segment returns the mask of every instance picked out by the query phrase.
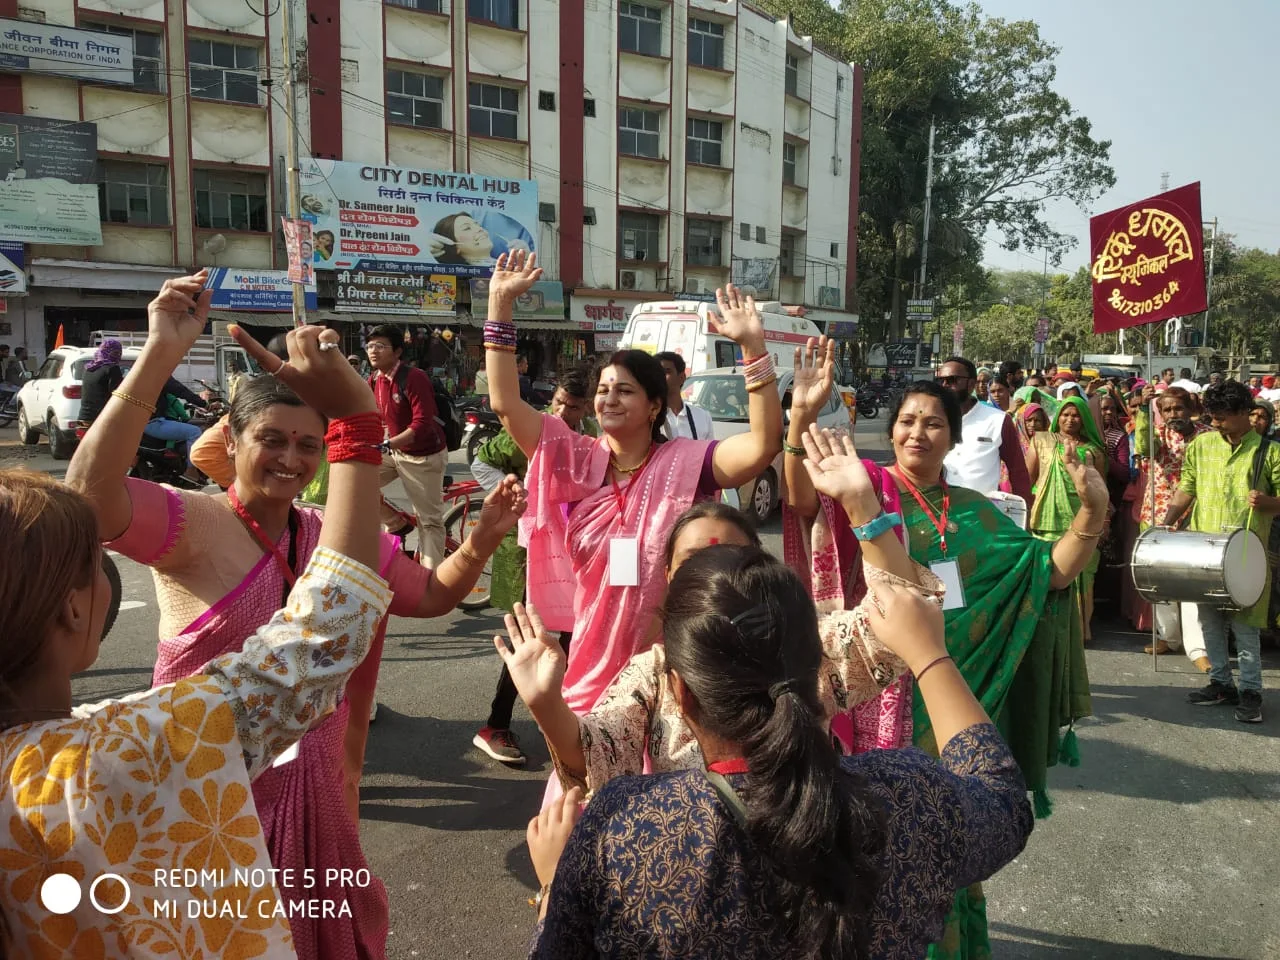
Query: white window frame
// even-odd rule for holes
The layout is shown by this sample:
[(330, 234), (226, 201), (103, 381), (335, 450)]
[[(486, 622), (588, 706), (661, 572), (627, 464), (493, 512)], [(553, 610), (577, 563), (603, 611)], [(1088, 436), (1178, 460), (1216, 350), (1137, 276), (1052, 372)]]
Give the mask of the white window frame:
[(783, 183), (789, 185), (798, 185), (798, 164), (800, 152), (796, 143), (784, 140), (782, 148), (783, 154)]
[[(99, 186), (100, 214), (103, 223), (167, 227), (171, 225), (169, 197), (169, 170), (166, 164), (106, 159), (98, 161), (97, 181)], [(123, 220), (112, 218), (109, 200), (113, 192), (124, 197), (126, 218)], [(147, 210), (145, 219), (134, 219), (132, 206), (137, 199), (145, 200)], [(159, 182), (152, 182), (153, 174), (160, 174), (155, 178)], [(160, 219), (155, 219), (158, 212)]]
[[(661, 112), (632, 106), (620, 105), (618, 109), (618, 150), (620, 155), (655, 159), (661, 159)], [(646, 152), (645, 146), (651, 146), (652, 152)], [(641, 126), (633, 125), (636, 120), (640, 120)]]
[[(270, 232), (269, 188), (267, 174), (259, 171), (240, 171), (197, 168), (193, 171), (193, 187), (196, 200), (195, 215), (198, 229), (233, 230), (251, 232)], [(243, 226), (236, 225), (233, 198), (243, 198), (245, 214)], [(199, 223), (201, 194), (206, 194), (209, 218), (207, 223)], [(261, 201), (262, 219), (260, 228), (253, 225), (255, 201)], [(227, 183), (239, 177), (245, 181), (244, 185)], [(261, 193), (249, 191), (260, 183)], [(223, 209), (215, 211), (215, 203)], [(219, 223), (218, 213), (223, 214)], [(222, 181), (215, 185), (212, 180)], [(255, 182), (249, 183), (250, 177)]]
[[(662, 262), (660, 254), (662, 221), (658, 215), (638, 213), (631, 211), (619, 211), (619, 258), (624, 261), (653, 263)], [(647, 222), (640, 224), (639, 220), (652, 221), (652, 226)], [(634, 221), (627, 225), (628, 217)], [(646, 248), (652, 244), (652, 251)]]
[[(165, 93), (168, 86), (165, 65), (165, 39), (163, 33), (116, 24), (88, 23), (84, 28), (132, 39), (134, 49), (134, 77), (133, 88), (144, 92)], [(156, 57), (138, 54), (138, 36), (144, 36), (159, 42), (159, 52)], [(152, 83), (142, 79), (149, 76), (153, 78)]]
[[(231, 103), (251, 105), (261, 105), (259, 74), (262, 52), (258, 47), (190, 35), (187, 39), (188, 51), (189, 89), (192, 96)], [(213, 48), (219, 47), (230, 48), (234, 65), (228, 66), (197, 60), (192, 46), (208, 43), (211, 61), (218, 58)], [(254, 94), (252, 99), (228, 96), (228, 76), (239, 78), (242, 84), (251, 77)], [(197, 89), (197, 72), (209, 77), (215, 71), (221, 71), (221, 79), (218, 87), (212, 88), (202, 83)], [(241, 65), (241, 54), (252, 53), (253, 66)]]
[[(618, 18), (618, 44), (620, 50), (651, 56), (663, 56), (663, 35), (664, 21), (662, 8), (650, 6), (625, 0), (620, 0)], [(630, 41), (635, 45), (629, 45), (626, 41)], [(649, 43), (644, 42), (647, 35)], [(656, 39), (656, 46), (652, 41)]]
[(690, 162), (710, 166), (722, 166), (724, 153), (723, 130), (723, 123), (718, 120), (691, 116), (687, 118), (686, 143), (686, 159)]
[(384, 0), (386, 4), (393, 5), (404, 8), (440, 14), (444, 13), (443, 4), (443, 0)]
[[(422, 129), (445, 130), (448, 113), (446, 106), (447, 91), (444, 77), (437, 75), (388, 67), (385, 73), (386, 117), (388, 122), (408, 125)], [(421, 78), (423, 82), (423, 94), (405, 92), (405, 81), (406, 77)], [(393, 117), (392, 102), (393, 98), (408, 106), (408, 119)], [(424, 120), (431, 121), (430, 109), (433, 105), (439, 109), (439, 123), (418, 122), (420, 109)], [(428, 88), (432, 84), (439, 84), (439, 97), (432, 96)], [(398, 77), (399, 89), (393, 89), (393, 76)], [(399, 110), (401, 114), (407, 111)]]
[[(723, 69), (725, 60), (725, 33), (724, 24), (691, 16), (688, 20), (688, 62), (693, 65), (718, 69)], [(710, 58), (713, 62), (708, 62), (706, 55), (709, 45), (711, 50), (716, 50), (718, 44), (718, 56)]]
[[(685, 262), (691, 266), (714, 267), (722, 267), (724, 258), (724, 231), (722, 222), (697, 218), (686, 218), (686, 243)], [(696, 239), (707, 241), (707, 252), (700, 252), (695, 256), (695, 249), (702, 251), (702, 245), (695, 247), (695, 231), (698, 235)]]
[[(520, 140), (520, 88), (479, 81), (471, 81), (468, 85), (468, 131), (470, 135), (507, 140)], [(509, 137), (504, 133), (494, 133), (494, 118), (512, 117), (513, 129)], [(488, 91), (499, 91), (499, 105), (485, 104), (483, 101)], [(478, 89), (482, 102), (478, 104), (471, 102)], [(506, 106), (509, 96), (514, 98), (514, 107)], [(488, 118), (477, 123), (479, 115), (483, 115)], [(486, 126), (487, 131), (478, 129)]]
[(799, 57), (791, 52), (786, 53), (784, 88), (786, 93), (799, 99)]
[(466, 0), (468, 19), (516, 30), (520, 29), (520, 17), (519, 0)]

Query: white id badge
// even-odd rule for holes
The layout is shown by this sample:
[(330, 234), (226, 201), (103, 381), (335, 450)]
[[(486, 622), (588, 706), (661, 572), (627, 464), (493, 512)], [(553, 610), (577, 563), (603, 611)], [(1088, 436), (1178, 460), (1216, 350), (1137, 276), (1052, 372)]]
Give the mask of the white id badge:
[(299, 742), (295, 743), (278, 756), (271, 766), (275, 767), (282, 767), (298, 758), (299, 750)]
[(619, 587), (638, 586), (639, 574), (638, 539), (633, 537), (615, 537), (610, 540), (609, 549), (609, 582), (611, 586)]
[(942, 610), (946, 611), (950, 610), (963, 609), (966, 605), (962, 580), (959, 573), (958, 562), (954, 560), (937, 561), (930, 564), (931, 572), (941, 580), (945, 588)]

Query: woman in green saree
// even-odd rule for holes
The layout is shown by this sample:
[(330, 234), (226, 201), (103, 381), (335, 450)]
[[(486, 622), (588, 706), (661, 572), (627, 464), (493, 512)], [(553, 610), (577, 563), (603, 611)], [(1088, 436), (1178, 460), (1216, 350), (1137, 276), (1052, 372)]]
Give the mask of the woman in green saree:
[[(1028, 471), (1036, 494), (1030, 512), (1029, 527), (1033, 536), (1043, 540), (1056, 541), (1068, 530), (1081, 505), (1081, 499), (1067, 470), (1067, 460), (1075, 456), (1097, 471), (1105, 484), (1106, 476), (1105, 444), (1086, 401), (1076, 395), (1065, 398), (1052, 419), (1049, 431), (1036, 434), (1027, 452)], [(1076, 588), (1084, 642), (1090, 642), (1094, 583), (1100, 555), (1095, 551), (1077, 581)], [(1074, 454), (1068, 452), (1069, 446), (1074, 448)]]
[[(902, 513), (911, 559), (928, 566), (949, 585), (944, 606), (948, 650), (976, 696), (1004, 734), (1035, 797), (1036, 815), (1048, 816), (1047, 768), (1059, 762), (1079, 763), (1073, 732), (1060, 738), (1060, 730), (1091, 711), (1081, 635), (1072, 586), (1095, 551), (1109, 498), (1102, 476), (1074, 460), (1063, 465), (1083, 505), (1073, 525), (1056, 543), (1038, 539), (1012, 522), (980, 493), (946, 484), (942, 461), (961, 434), (961, 410), (953, 394), (931, 382), (918, 382), (905, 389), (888, 421), (896, 463), (886, 469), (866, 461), (886, 511)], [(789, 562), (800, 563), (815, 589), (835, 577), (849, 591), (857, 588), (860, 559), (848, 520), (839, 504), (816, 493), (789, 441), (785, 468), (788, 499), (784, 514), (784, 545)], [(990, 956), (984, 897), (980, 885), (959, 891), (942, 939), (929, 948), (933, 960), (981, 960)], [(910, 721), (914, 743), (936, 756), (937, 748), (927, 715), (917, 695)], [(805, 431), (819, 405), (806, 395), (799, 407), (793, 403), (790, 431)]]

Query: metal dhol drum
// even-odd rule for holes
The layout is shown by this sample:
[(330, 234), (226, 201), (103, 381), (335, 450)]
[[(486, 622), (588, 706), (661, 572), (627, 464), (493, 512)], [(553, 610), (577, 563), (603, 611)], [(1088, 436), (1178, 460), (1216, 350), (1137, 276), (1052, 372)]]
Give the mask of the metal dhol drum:
[(1250, 607), (1260, 599), (1266, 582), (1267, 556), (1261, 540), (1251, 531), (1244, 529), (1216, 534), (1186, 531), (1174, 532), (1156, 527), (1148, 530), (1137, 539), (1131, 561), (1132, 578), (1137, 592), (1150, 602), (1208, 603), (1223, 607), (1242, 609)]

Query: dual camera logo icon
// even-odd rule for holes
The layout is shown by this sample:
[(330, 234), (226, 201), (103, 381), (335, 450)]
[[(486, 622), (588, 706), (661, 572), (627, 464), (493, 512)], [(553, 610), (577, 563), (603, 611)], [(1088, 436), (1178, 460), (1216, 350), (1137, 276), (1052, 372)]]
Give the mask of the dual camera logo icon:
[[(64, 873), (55, 873), (46, 878), (40, 889), (41, 904), (52, 914), (61, 915), (70, 914), (79, 907), (83, 896), (81, 884), (74, 876)], [(89, 903), (101, 914), (112, 915), (123, 911), (130, 901), (132, 893), (130, 885), (124, 877), (115, 873), (103, 873), (93, 880), (88, 889)], [(103, 884), (109, 884), (105, 890), (100, 890)]]

